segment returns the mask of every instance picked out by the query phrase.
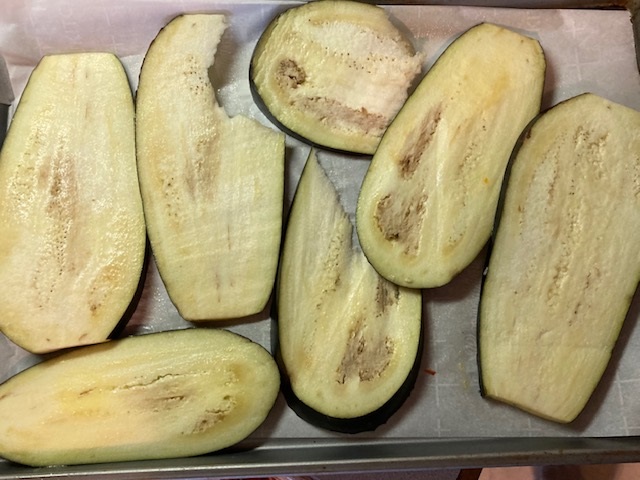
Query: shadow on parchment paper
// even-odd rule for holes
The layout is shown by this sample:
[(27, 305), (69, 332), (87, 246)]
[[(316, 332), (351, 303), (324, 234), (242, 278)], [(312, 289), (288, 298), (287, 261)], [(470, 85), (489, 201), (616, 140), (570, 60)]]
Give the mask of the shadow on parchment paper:
[(482, 273), (488, 260), (488, 245), (485, 245), (471, 263), (454, 277), (448, 284), (438, 287), (425, 290), (425, 298), (428, 303), (451, 303), (466, 300), (470, 298), (474, 292), (479, 292), (479, 287), (482, 280)]
[[(285, 146), (284, 183), (284, 192), (282, 228), (282, 233), (281, 250), (283, 246), (287, 223), (294, 196), (297, 189), (299, 179), (299, 175), (293, 175), (291, 164), (295, 156), (295, 149), (290, 146)], [(311, 150), (310, 145), (305, 149)]]

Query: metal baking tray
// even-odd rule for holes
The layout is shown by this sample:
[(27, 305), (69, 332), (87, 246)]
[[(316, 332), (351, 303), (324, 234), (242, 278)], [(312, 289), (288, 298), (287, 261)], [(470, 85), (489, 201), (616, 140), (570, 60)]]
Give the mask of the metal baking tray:
[[(421, 375), (408, 401), (388, 423), (373, 432), (351, 436), (331, 433), (309, 426), (292, 414), (281, 397), (267, 421), (249, 438), (229, 450), (191, 458), (64, 467), (30, 468), (0, 460), (0, 480), (19, 478), (163, 478), (246, 477), (326, 473), (579, 463), (612, 463), (640, 461), (640, 384), (635, 349), (640, 353), (640, 294), (636, 296), (609, 368), (583, 415), (571, 426), (556, 426), (479, 398), (475, 360), (475, 310), (485, 254), (484, 250), (476, 261), (447, 286), (424, 292), (426, 340)], [(6, 57), (16, 97), (8, 113), (0, 110), (0, 132), (4, 133), (3, 121), (12, 114), (30, 70), (42, 53), (106, 49), (122, 57), (134, 89), (144, 52), (160, 27), (176, 14), (192, 11), (222, 12), (230, 15), (230, 29), (219, 49), (217, 60), (230, 69), (213, 77), (219, 101), (230, 115), (245, 114), (271, 126), (252, 102), (248, 89), (248, 60), (259, 33), (274, 14), (301, 1), (237, 0), (113, 0), (80, 6), (72, 0), (54, 0), (36, 5), (25, 0), (14, 0), (0, 17), (0, 55)], [(451, 40), (479, 21), (494, 21), (563, 46), (551, 49), (543, 107), (548, 107), (569, 96), (590, 90), (640, 110), (640, 82), (634, 49), (631, 16), (624, 6), (593, 0), (469, 0), (462, 2), (408, 0), (399, 2), (380, 2), (413, 36), (418, 47), (426, 50), (425, 71)], [(141, 303), (122, 334), (142, 334), (166, 329), (192, 326), (176, 315), (152, 261), (148, 267)], [(352, 214), (360, 180), (366, 170), (367, 160), (319, 151), (320, 161), (336, 186), (348, 212)], [(240, 322), (225, 322), (219, 325), (242, 334), (270, 348), (270, 306), (263, 313)], [(0, 335), (0, 381), (42, 359), (19, 350)], [(309, 146), (287, 138), (287, 207), (291, 200)], [(559, 35), (571, 29), (572, 42), (567, 42)]]

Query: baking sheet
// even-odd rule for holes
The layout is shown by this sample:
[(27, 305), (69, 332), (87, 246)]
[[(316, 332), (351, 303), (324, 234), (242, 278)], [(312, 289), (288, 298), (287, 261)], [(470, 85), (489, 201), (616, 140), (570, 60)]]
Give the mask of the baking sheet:
[[(421, 372), (409, 400), (389, 422), (374, 432), (348, 437), (314, 428), (296, 417), (280, 398), (268, 420), (248, 439), (335, 438), (351, 441), (370, 437), (396, 439), (462, 437), (621, 436), (640, 435), (640, 330), (637, 319), (640, 313), (640, 298), (636, 296), (609, 368), (583, 414), (572, 425), (564, 426), (541, 420), (507, 406), (482, 399), (479, 394), (475, 344), (476, 312), (485, 251), (448, 286), (424, 291), (426, 341)], [(248, 84), (248, 65), (252, 49), (266, 23), (280, 10), (300, 2), (238, 1), (231, 3), (211, 1), (122, 0), (86, 2), (54, 0), (25, 1), (5, 0), (0, 18), (0, 53), (7, 61), (15, 92), (19, 96), (33, 67), (43, 54), (92, 50), (109, 51), (121, 56), (134, 90), (145, 51), (159, 29), (175, 15), (188, 12), (220, 12), (229, 15), (230, 26), (220, 46), (216, 65), (222, 67), (212, 75), (218, 99), (230, 115), (244, 114), (271, 126), (252, 101)], [(498, 23), (541, 40), (548, 63), (543, 109), (586, 90), (640, 110), (640, 78), (637, 72), (629, 13), (625, 11), (518, 9), (472, 7), (397, 5), (384, 8), (413, 35), (416, 48), (425, 52), (425, 71), (452, 40), (469, 27), (484, 21)], [(122, 334), (138, 334), (194, 326), (182, 320), (169, 300), (151, 259), (146, 277), (142, 299)], [(319, 156), (352, 218), (359, 187), (369, 160), (319, 151)], [(25, 352), (0, 335), (0, 381), (42, 359)], [(265, 311), (244, 321), (220, 324), (270, 348), (271, 323), (268, 306)], [(288, 137), (287, 178), (287, 206), (290, 201), (309, 147)]]

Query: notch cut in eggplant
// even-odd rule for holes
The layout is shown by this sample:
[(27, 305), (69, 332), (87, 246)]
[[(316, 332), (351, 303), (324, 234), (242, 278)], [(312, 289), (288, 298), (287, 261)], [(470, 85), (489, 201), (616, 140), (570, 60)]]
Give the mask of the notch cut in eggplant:
[(558, 422), (570, 422), (582, 411), (606, 368), (640, 276), (640, 113), (592, 94), (583, 94), (559, 104), (540, 117), (526, 134), (514, 158), (506, 189), (504, 204), (482, 292), (479, 316), (479, 362), (484, 395), (508, 403), (539, 416)]
[(363, 254), (352, 245), (352, 224), (340, 203), (336, 191), (312, 152), (308, 159), (296, 192), (287, 228), (278, 285), (278, 349), (284, 373), (285, 394), (292, 409), (305, 420), (325, 428), (351, 433), (373, 429), (387, 420), (399, 407), (412, 389), (421, 354), (421, 291), (398, 287), (379, 276), (369, 264)]
[(0, 386), (0, 456), (19, 463), (34, 466), (65, 465), (170, 458), (204, 454), (234, 445), (250, 435), (264, 420), (273, 406), (279, 391), (279, 373), (274, 359), (264, 348), (236, 334), (221, 329), (187, 329), (126, 338), (70, 351), (21, 372)]
[(408, 38), (392, 23), (382, 8), (360, 2), (348, 1), (322, 0), (308, 3), (291, 8), (273, 19), (259, 40), (251, 60), (250, 79), (256, 102), (268, 116), (283, 129), (308, 143), (326, 148), (357, 153), (373, 154), (385, 130), (406, 99), (410, 88), (422, 67), (422, 55), (416, 53)]
[(183, 317), (191, 321), (237, 318), (261, 312), (270, 297), (275, 279), (281, 238), (284, 182), (284, 135), (243, 116), (229, 117), (217, 103), (208, 73), (227, 23), (224, 15), (194, 14), (179, 16), (163, 28), (151, 45), (143, 62), (137, 95), (137, 150), (141, 189), (150, 242), (159, 271), (171, 299)]
[(114, 55), (106, 53), (79, 53), (44, 56), (32, 73), (19, 102), (0, 155), (0, 324), (0, 329), (8, 338), (28, 351), (40, 353), (81, 345), (105, 341), (119, 322), (133, 300), (140, 281), (145, 256), (146, 234), (136, 168), (135, 147), (134, 108), (130, 85), (122, 65)]
[(491, 232), (502, 180), (510, 154), (521, 132), (540, 110), (546, 65), (542, 49), (537, 41), (507, 29), (490, 24), (481, 24), (470, 29), (451, 44), (431, 68), (387, 130), (366, 174), (358, 200), (356, 225), (363, 251), (379, 273), (394, 283), (415, 288), (437, 287), (446, 284), (475, 258), (486, 243)]

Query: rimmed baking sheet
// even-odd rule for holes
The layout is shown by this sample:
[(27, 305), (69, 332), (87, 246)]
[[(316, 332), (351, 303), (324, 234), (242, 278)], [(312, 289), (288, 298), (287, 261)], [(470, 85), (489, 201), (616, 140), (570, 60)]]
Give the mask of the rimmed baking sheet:
[[(485, 259), (484, 250), (472, 265), (445, 287), (424, 291), (426, 345), (420, 375), (409, 400), (387, 424), (372, 432), (349, 437), (320, 430), (301, 421), (280, 399), (268, 419), (245, 444), (277, 442), (284, 439), (334, 440), (347, 446), (369, 438), (389, 440), (518, 437), (587, 437), (634, 436), (640, 434), (640, 330), (638, 323), (640, 299), (634, 301), (609, 368), (583, 414), (572, 425), (556, 425), (498, 403), (487, 401), (479, 396), (475, 333), (480, 281)], [(87, 3), (80, 7), (77, 2), (60, 0), (23, 2), (12, 0), (4, 4), (0, 22), (0, 54), (7, 60), (15, 93), (19, 96), (32, 69), (42, 54), (90, 50), (112, 51), (121, 57), (135, 92), (139, 70), (147, 47), (161, 27), (176, 14), (191, 12), (227, 13), (231, 24), (220, 46), (213, 77), (219, 101), (230, 115), (244, 114), (274, 128), (256, 107), (249, 92), (248, 69), (252, 49), (266, 24), (278, 11), (300, 2), (238, 1), (233, 3), (210, 1), (117, 0)], [(419, 5), (395, 5), (383, 7), (412, 34), (416, 47), (426, 53), (425, 71), (456, 36), (479, 22), (494, 22), (539, 39), (544, 49), (548, 64), (543, 108), (588, 90), (633, 108), (640, 109), (640, 77), (637, 71), (629, 13), (623, 10), (528, 9)], [(195, 326), (181, 319), (169, 299), (151, 259), (141, 301), (123, 334), (140, 334), (169, 329)], [(319, 151), (320, 160), (339, 192), (346, 209), (353, 214), (359, 186), (369, 160)], [(25, 352), (0, 335), (0, 381), (42, 359)], [(272, 324), (269, 309), (243, 322), (225, 323), (221, 325), (269, 347)], [(310, 149), (306, 144), (287, 138), (287, 206), (293, 194), (304, 161)]]

